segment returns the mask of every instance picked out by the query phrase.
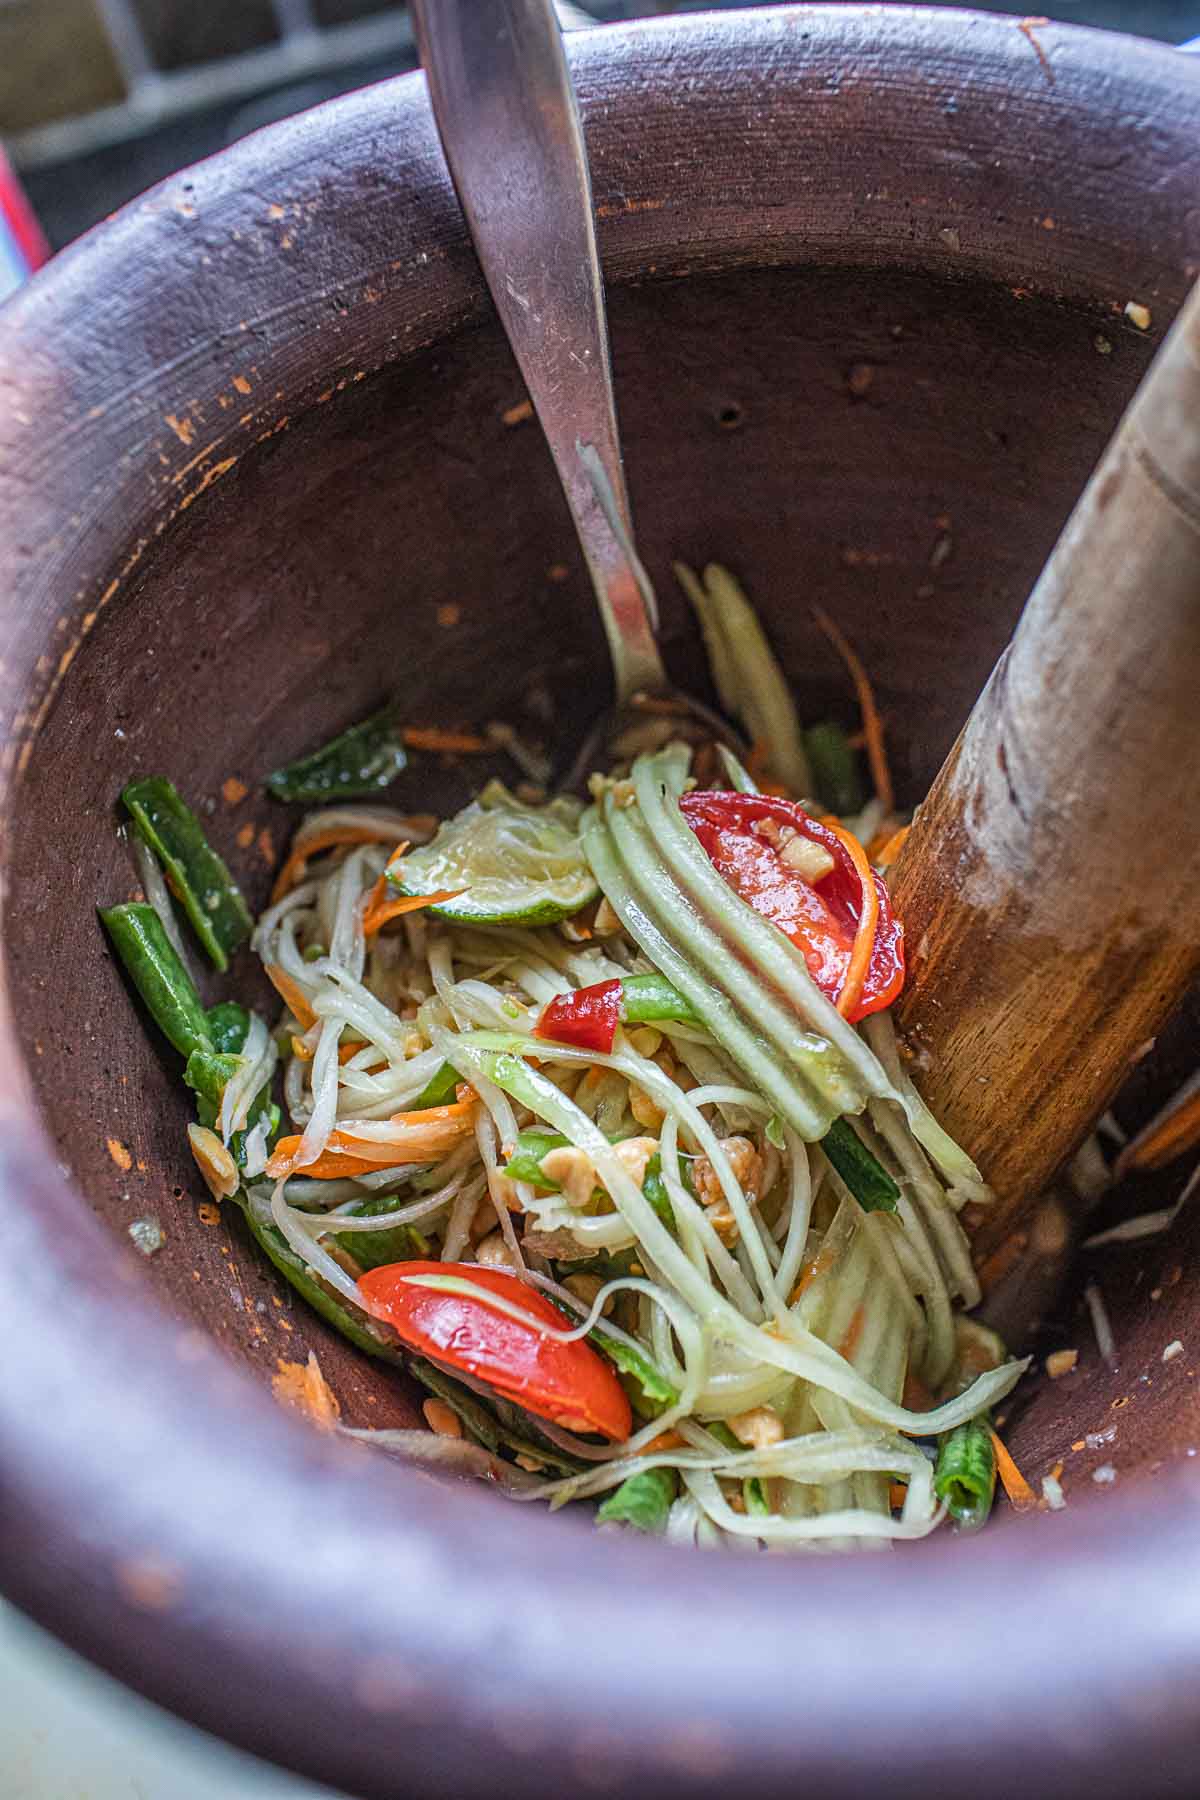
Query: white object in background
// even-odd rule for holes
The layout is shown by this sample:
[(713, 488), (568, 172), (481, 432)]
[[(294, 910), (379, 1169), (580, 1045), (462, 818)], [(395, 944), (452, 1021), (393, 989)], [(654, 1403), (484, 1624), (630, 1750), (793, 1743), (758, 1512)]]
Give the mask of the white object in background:
[(0, 1600), (0, 1800), (339, 1800), (339, 1796), (236, 1751), (171, 1717), (86, 1664)]

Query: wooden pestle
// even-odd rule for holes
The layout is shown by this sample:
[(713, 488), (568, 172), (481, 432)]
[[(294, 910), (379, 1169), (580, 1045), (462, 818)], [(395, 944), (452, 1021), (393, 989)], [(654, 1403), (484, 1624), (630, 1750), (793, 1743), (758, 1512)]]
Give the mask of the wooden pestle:
[(1103, 1110), (1200, 969), (1200, 286), (1192, 292), (1070, 518), (1006, 649), (917, 816), (889, 883), (907, 934), (909, 976), (896, 1016), (925, 1099), (994, 1184), (998, 1202), (975, 1222), (975, 1253), (985, 1255), (1006, 1236)]

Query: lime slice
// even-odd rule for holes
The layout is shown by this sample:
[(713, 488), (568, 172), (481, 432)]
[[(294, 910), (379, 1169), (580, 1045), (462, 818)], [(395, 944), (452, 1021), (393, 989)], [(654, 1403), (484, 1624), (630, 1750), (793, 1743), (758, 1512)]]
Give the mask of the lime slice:
[(489, 783), (477, 800), (442, 825), (430, 843), (406, 855), (399, 870), (398, 890), (404, 894), (419, 895), (447, 889), (464, 889), (456, 898), (427, 909), (441, 919), (469, 923), (540, 925), (564, 919), (598, 897), (599, 889), (582, 852), (578, 832), (581, 805), (564, 797), (534, 808), (519, 801), (498, 782)]

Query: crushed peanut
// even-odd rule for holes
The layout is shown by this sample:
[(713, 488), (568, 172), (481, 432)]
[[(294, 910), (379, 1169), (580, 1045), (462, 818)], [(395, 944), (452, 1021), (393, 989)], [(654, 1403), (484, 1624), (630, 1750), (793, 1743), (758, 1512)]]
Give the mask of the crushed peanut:
[(785, 1433), (783, 1421), (774, 1408), (767, 1404), (730, 1417), (727, 1421), (729, 1429), (741, 1444), (759, 1450), (765, 1449), (783, 1440)]
[(610, 936), (621, 930), (621, 922), (607, 898), (602, 898), (597, 908), (593, 924), (594, 933), (599, 936)]
[(541, 1167), (545, 1176), (559, 1184), (568, 1205), (580, 1210), (589, 1204), (596, 1185), (596, 1172), (590, 1157), (584, 1151), (573, 1146), (561, 1146), (552, 1149), (543, 1157)]
[(640, 1188), (644, 1182), (647, 1165), (659, 1148), (657, 1140), (649, 1137), (635, 1137), (623, 1141), (614, 1147), (615, 1156)]
[(1056, 1351), (1047, 1356), (1045, 1360), (1046, 1373), (1053, 1381), (1073, 1371), (1078, 1361), (1078, 1349), (1071, 1348)]
[(635, 1120), (648, 1129), (656, 1131), (660, 1130), (665, 1118), (665, 1114), (645, 1091), (632, 1083), (630, 1089), (630, 1110)]
[(477, 1263), (487, 1266), (517, 1269), (517, 1260), (500, 1230), (495, 1230), (481, 1241), (475, 1248), (475, 1255)]
[(193, 1157), (214, 1199), (219, 1200), (231, 1197), (239, 1187), (238, 1170), (233, 1157), (217, 1135), (209, 1129), (192, 1123), (188, 1128), (189, 1142)]
[(463, 1434), (462, 1424), (455, 1412), (446, 1402), (438, 1398), (429, 1398), (422, 1403), (422, 1413), (430, 1430), (437, 1435), (446, 1437), (461, 1438)]

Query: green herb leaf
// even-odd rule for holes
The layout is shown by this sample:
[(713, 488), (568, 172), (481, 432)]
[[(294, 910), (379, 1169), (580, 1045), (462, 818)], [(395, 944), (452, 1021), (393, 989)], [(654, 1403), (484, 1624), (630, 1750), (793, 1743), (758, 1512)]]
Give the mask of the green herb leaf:
[(672, 1504), (678, 1492), (678, 1478), (674, 1470), (659, 1467), (638, 1472), (629, 1476), (599, 1507), (596, 1515), (598, 1524), (617, 1524), (646, 1533), (659, 1534), (665, 1532)]
[(370, 795), (387, 787), (405, 767), (408, 759), (395, 721), (395, 710), (389, 707), (353, 726), (311, 754), (270, 774), (265, 785), (274, 798), (286, 802), (315, 803)]
[(178, 900), (215, 967), (222, 972), (227, 968), (229, 955), (251, 934), (252, 920), (244, 899), (224, 862), (210, 846), (198, 819), (167, 778), (155, 775), (130, 784), (123, 791), (122, 799), (141, 837), (162, 864), (168, 887)]

